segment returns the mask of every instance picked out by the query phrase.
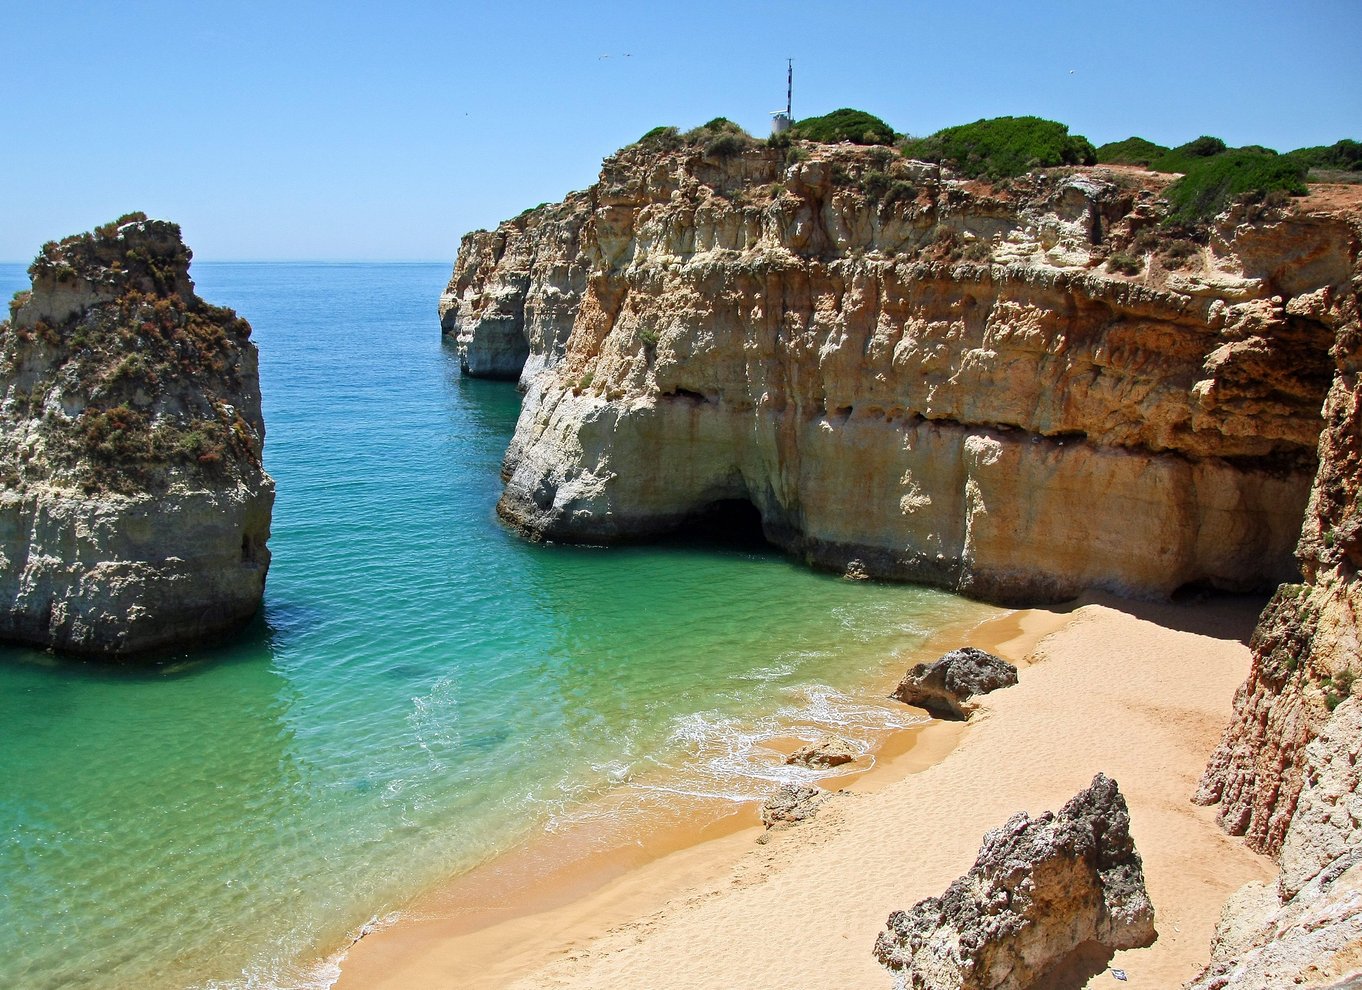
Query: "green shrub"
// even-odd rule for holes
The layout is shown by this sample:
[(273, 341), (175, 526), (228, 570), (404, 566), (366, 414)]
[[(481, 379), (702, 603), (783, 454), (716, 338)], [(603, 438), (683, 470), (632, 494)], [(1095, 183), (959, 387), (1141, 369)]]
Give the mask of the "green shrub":
[(1107, 260), (1107, 266), (1112, 271), (1132, 276), (1138, 274), (1144, 267), (1144, 260), (1137, 256), (1118, 252), (1111, 255)]
[(1170, 149), (1137, 136), (1133, 136), (1122, 141), (1104, 144), (1096, 149), (1097, 162), (1107, 164), (1121, 164), (1147, 166), (1153, 161), (1168, 153)]
[(1199, 138), (1170, 150), (1150, 162), (1148, 167), (1155, 171), (1184, 173), (1199, 161), (1224, 153), (1227, 149), (1224, 141), (1218, 138), (1203, 135)]
[(1349, 139), (1343, 139), (1330, 146), (1320, 146), (1298, 149), (1287, 153), (1286, 157), (1303, 164), (1308, 168), (1335, 171), (1362, 171), (1362, 143)]
[(909, 138), (900, 147), (908, 157), (948, 164), (967, 177), (998, 179), (1017, 176), (1036, 168), (1063, 165), (1091, 165), (1097, 162), (1097, 151), (1085, 137), (1069, 135), (1066, 125), (1035, 117), (997, 117), (945, 129), (925, 138)]
[(1181, 178), (1168, 187), (1166, 194), (1172, 208), (1167, 223), (1195, 223), (1213, 218), (1240, 197), (1254, 197), (1259, 200), (1278, 189), (1294, 195), (1304, 195), (1307, 191), (1305, 184), (1306, 166), (1288, 157), (1254, 151), (1229, 151), (1190, 162)]
[(869, 201), (887, 206), (902, 201), (913, 201), (917, 196), (918, 190), (910, 181), (894, 178), (888, 173), (877, 170), (869, 170), (861, 174), (858, 182), (859, 188)]
[(732, 157), (740, 154), (753, 143), (750, 138), (730, 133), (723, 133), (709, 140), (704, 146), (704, 152), (707, 157), (716, 158)]
[(893, 145), (895, 138), (893, 130), (885, 121), (865, 111), (848, 108), (841, 108), (823, 116), (806, 118), (797, 122), (793, 128), (794, 137), (822, 143), (835, 143), (845, 141), (863, 145)]
[(740, 126), (724, 117), (717, 117), (679, 136), (679, 141), (692, 145), (699, 145), (707, 157), (730, 157), (756, 145), (756, 141)]

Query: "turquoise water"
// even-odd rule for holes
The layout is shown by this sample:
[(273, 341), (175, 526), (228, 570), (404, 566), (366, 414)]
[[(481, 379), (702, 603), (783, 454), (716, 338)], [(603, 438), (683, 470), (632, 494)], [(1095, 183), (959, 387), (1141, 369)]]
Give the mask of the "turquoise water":
[[(62, 661), (34, 651), (0, 647), (0, 987), (324, 987), (332, 951), (369, 918), (382, 917), (435, 880), (475, 865), (526, 835), (572, 817), (589, 798), (632, 790), (750, 798), (790, 775), (760, 743), (792, 729), (805, 736), (833, 726), (856, 739), (905, 716), (872, 691), (931, 630), (981, 614), (980, 607), (931, 591), (844, 581), (810, 572), (761, 547), (680, 545), (606, 550), (525, 545), (497, 525), (498, 467), (520, 405), (514, 385), (465, 380), (439, 337), (434, 308), (448, 265), (195, 265), (193, 273), (204, 298), (237, 308), (257, 330), (268, 433), (265, 463), (279, 485), (264, 613), (237, 644), (139, 671)], [(26, 286), (20, 266), (2, 265), (0, 292)]]

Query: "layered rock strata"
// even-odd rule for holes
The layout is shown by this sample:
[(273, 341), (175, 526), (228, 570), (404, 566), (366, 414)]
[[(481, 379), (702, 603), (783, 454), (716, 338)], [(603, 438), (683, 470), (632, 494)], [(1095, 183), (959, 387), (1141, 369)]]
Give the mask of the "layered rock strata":
[(974, 866), (939, 897), (925, 899), (906, 912), (893, 913), (873, 950), (881, 964), (902, 975), (902, 986), (920, 990), (1020, 990), (1051, 985), (1046, 979), (1083, 947), (1093, 943), (1108, 951), (1146, 946), (1155, 942), (1154, 910), (1146, 893), (1141, 861), (1130, 836), (1128, 810), (1115, 782), (1100, 773), (1089, 787), (1070, 800), (1058, 813), (1048, 812), (1034, 819), (1021, 812), (985, 837)]
[(177, 225), (135, 214), (93, 232), (46, 244), (30, 269), (32, 290), (16, 295), (0, 335), (0, 639), (81, 654), (117, 657), (213, 640), (250, 620), (260, 606), (270, 556), (267, 548), (274, 488), (261, 463), (264, 434), (255, 346), (245, 319), (199, 299), (187, 272), (190, 258)]
[(1159, 222), (1161, 178), (1122, 169), (1061, 170), (996, 187), (961, 181), (883, 149), (804, 145), (798, 161), (767, 147), (715, 159), (694, 148), (664, 151), (634, 145), (606, 161), (595, 187), (466, 238), (441, 308), (443, 324), (471, 374), (520, 376), (526, 402), (505, 462), (501, 516), (533, 538), (599, 543), (646, 537), (676, 527), (715, 504), (745, 500), (757, 509), (766, 538), (822, 568), (937, 584), (998, 602), (1063, 599), (1089, 587), (1160, 597), (1187, 585), (1264, 589), (1295, 576), (1294, 545), (1313, 473), (1320, 407), (1329, 379), (1330, 319), (1357, 250), (1339, 218), (1291, 209), (1232, 215), (1177, 265), (1151, 250), (1132, 277), (1106, 263)]
[(973, 647), (965, 647), (948, 652), (933, 664), (920, 663), (909, 669), (891, 697), (904, 703), (922, 708), (938, 719), (966, 721), (978, 705), (972, 699), (1018, 683), (1017, 667), (998, 657)]

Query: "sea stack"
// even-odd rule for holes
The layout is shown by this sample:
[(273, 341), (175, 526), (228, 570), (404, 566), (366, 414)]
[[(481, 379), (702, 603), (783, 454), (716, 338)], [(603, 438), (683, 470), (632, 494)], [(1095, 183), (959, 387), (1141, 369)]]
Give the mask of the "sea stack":
[(264, 436), (257, 358), (249, 324), (229, 309), (210, 305), (196, 295), (188, 270), (191, 254), (175, 224), (134, 213), (90, 232), (45, 244), (30, 268), (32, 290), (16, 294), (0, 335), (0, 639), (71, 653), (112, 658), (214, 642), (244, 625), (259, 609), (266, 577), (274, 483), (261, 467)]

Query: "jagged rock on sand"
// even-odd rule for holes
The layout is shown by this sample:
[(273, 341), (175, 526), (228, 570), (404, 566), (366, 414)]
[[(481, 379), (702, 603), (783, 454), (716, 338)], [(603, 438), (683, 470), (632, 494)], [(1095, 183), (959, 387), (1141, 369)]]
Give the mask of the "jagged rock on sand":
[(925, 709), (937, 719), (965, 721), (978, 705), (970, 703), (971, 699), (1018, 683), (1017, 667), (998, 657), (973, 647), (965, 647), (949, 652), (932, 664), (918, 664), (910, 669), (891, 697), (904, 703)]
[(874, 945), (874, 956), (914, 990), (1023, 990), (1042, 987), (1048, 974), (1101, 946), (1106, 952), (1150, 945), (1155, 941), (1154, 911), (1146, 892), (1141, 861), (1130, 836), (1127, 806), (1114, 781), (1099, 773), (1089, 787), (1074, 797), (1057, 813), (1048, 812), (1033, 819), (1021, 812), (985, 837), (974, 866), (939, 897), (926, 898), (908, 911), (894, 912)]
[(1276, 990), (1288, 987), (1308, 987), (1323, 990), (1356, 990), (1362, 986), (1362, 849), (1350, 850), (1315, 875), (1310, 882), (1282, 905), (1269, 887), (1242, 891), (1230, 900), (1218, 926), (1210, 964), (1185, 990)]
[(763, 803), (761, 810), (761, 820), (767, 829), (788, 827), (813, 818), (819, 807), (829, 796), (828, 792), (812, 786), (786, 784), (781, 786), (776, 792)]

